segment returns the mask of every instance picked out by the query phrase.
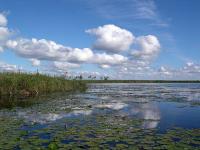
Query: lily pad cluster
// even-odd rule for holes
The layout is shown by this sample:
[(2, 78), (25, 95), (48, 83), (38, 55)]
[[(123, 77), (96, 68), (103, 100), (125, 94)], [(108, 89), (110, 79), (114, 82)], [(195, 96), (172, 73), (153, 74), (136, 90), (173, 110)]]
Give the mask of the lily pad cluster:
[(81, 118), (67, 118), (60, 120), (56, 123), (43, 125), (35, 124), (23, 124), (22, 120), (5, 119), (1, 119), (0, 149), (17, 149), (21, 150), (32, 149), (48, 149), (52, 150), (61, 149), (129, 149), (173, 149), (200, 149), (200, 129), (192, 129), (174, 128), (169, 130), (162, 134), (158, 133), (156, 129), (142, 129), (141, 126), (144, 120), (140, 119), (132, 119), (128, 117), (124, 117), (108, 115), (97, 115), (95, 116), (89, 116)]

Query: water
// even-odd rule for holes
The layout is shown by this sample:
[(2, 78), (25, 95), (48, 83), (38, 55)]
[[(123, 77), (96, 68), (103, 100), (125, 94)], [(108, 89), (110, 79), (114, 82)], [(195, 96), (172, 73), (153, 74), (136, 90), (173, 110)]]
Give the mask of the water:
[(192, 83), (154, 84), (150, 83), (146, 84), (115, 84), (89, 84), (88, 89), (85, 93), (65, 94), (56, 94), (36, 99), (8, 101), (1, 101), (0, 106), (0, 127), (0, 149), (23, 149), (39, 147), (53, 149), (70, 149), (76, 148), (85, 149), (97, 147), (103, 149), (125, 149), (129, 148), (144, 149), (169, 149), (175, 147), (177, 148), (200, 149), (200, 84)]

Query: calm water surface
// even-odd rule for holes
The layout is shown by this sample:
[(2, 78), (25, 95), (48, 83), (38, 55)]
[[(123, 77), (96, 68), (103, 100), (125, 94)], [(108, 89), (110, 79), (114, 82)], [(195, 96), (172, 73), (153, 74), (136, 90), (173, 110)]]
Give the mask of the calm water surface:
[[(145, 149), (145, 144), (147, 149), (162, 148), (167, 150), (171, 146), (188, 147), (188, 149), (199, 149), (200, 143), (200, 84), (182, 84), (184, 83), (168, 84), (88, 84), (88, 90), (84, 93), (68, 94), (60, 94), (33, 100), (22, 100), (19, 102), (1, 100), (0, 104), (1, 138), (5, 139), (0, 141), (0, 149), (4, 148), (25, 149), (30, 146), (34, 147), (38, 147), (53, 149), (66, 149), (67, 147), (72, 149), (76, 147), (78, 143), (80, 149), (88, 149), (96, 146), (103, 149), (113, 149), (117, 148), (126, 149), (128, 148)], [(176, 133), (185, 137), (189, 134), (195, 134), (194, 139), (187, 144), (184, 139), (180, 139), (176, 137)], [(142, 136), (148, 137), (149, 143), (142, 142)], [(184, 130), (173, 132), (173, 138), (171, 131), (169, 131), (179, 128)], [(159, 142), (154, 142), (161, 139), (168, 139), (170, 137), (171, 143), (167, 140)], [(119, 136), (115, 137), (116, 132)], [(164, 137), (159, 138), (160, 134)], [(187, 133), (183, 132), (187, 129)], [(93, 138), (97, 140), (92, 141)], [(133, 136), (135, 132), (135, 138)], [(27, 141), (23, 139), (28, 139)]]

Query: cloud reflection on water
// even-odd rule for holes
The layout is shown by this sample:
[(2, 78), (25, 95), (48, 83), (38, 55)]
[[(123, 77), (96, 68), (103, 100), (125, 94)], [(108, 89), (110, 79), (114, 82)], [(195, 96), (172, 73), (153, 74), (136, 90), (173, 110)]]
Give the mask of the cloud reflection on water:
[(112, 103), (99, 104), (94, 107), (99, 108), (107, 108), (115, 110), (119, 110), (124, 108), (128, 106), (127, 104), (121, 102), (117, 102), (117, 103), (112, 102)]
[(18, 117), (21, 118), (26, 119), (24, 120), (28, 122), (44, 124), (52, 122), (66, 117), (73, 117), (82, 115), (86, 116), (91, 114), (92, 112), (92, 110), (75, 110), (69, 113), (48, 113), (44, 114), (46, 113), (34, 112), (18, 112)]
[(155, 103), (132, 103), (131, 105), (130, 103), (128, 110), (125, 110), (125, 112), (122, 111), (123, 115), (124, 113), (128, 115), (128, 116), (132, 116), (135, 117), (135, 116), (139, 118), (144, 119), (144, 121), (142, 125), (142, 128), (148, 129), (151, 128), (156, 128), (161, 118), (160, 111), (158, 107)]

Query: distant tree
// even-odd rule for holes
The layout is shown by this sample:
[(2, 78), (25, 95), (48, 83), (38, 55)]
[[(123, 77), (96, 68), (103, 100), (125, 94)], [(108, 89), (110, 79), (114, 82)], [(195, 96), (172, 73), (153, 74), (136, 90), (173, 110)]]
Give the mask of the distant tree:
[(90, 75), (89, 74), (88, 79), (91, 79), (93, 77)]
[(82, 80), (83, 78), (82, 74), (81, 76), (80, 74), (79, 79)]
[(68, 72), (64, 72), (64, 77), (67, 78), (68, 78)]
[(39, 75), (39, 72), (37, 67), (37, 70), (36, 75)]
[(76, 75), (74, 79), (76, 80), (80, 77), (77, 76)]
[(110, 77), (106, 76), (105, 75), (104, 80), (108, 80), (109, 78)]

